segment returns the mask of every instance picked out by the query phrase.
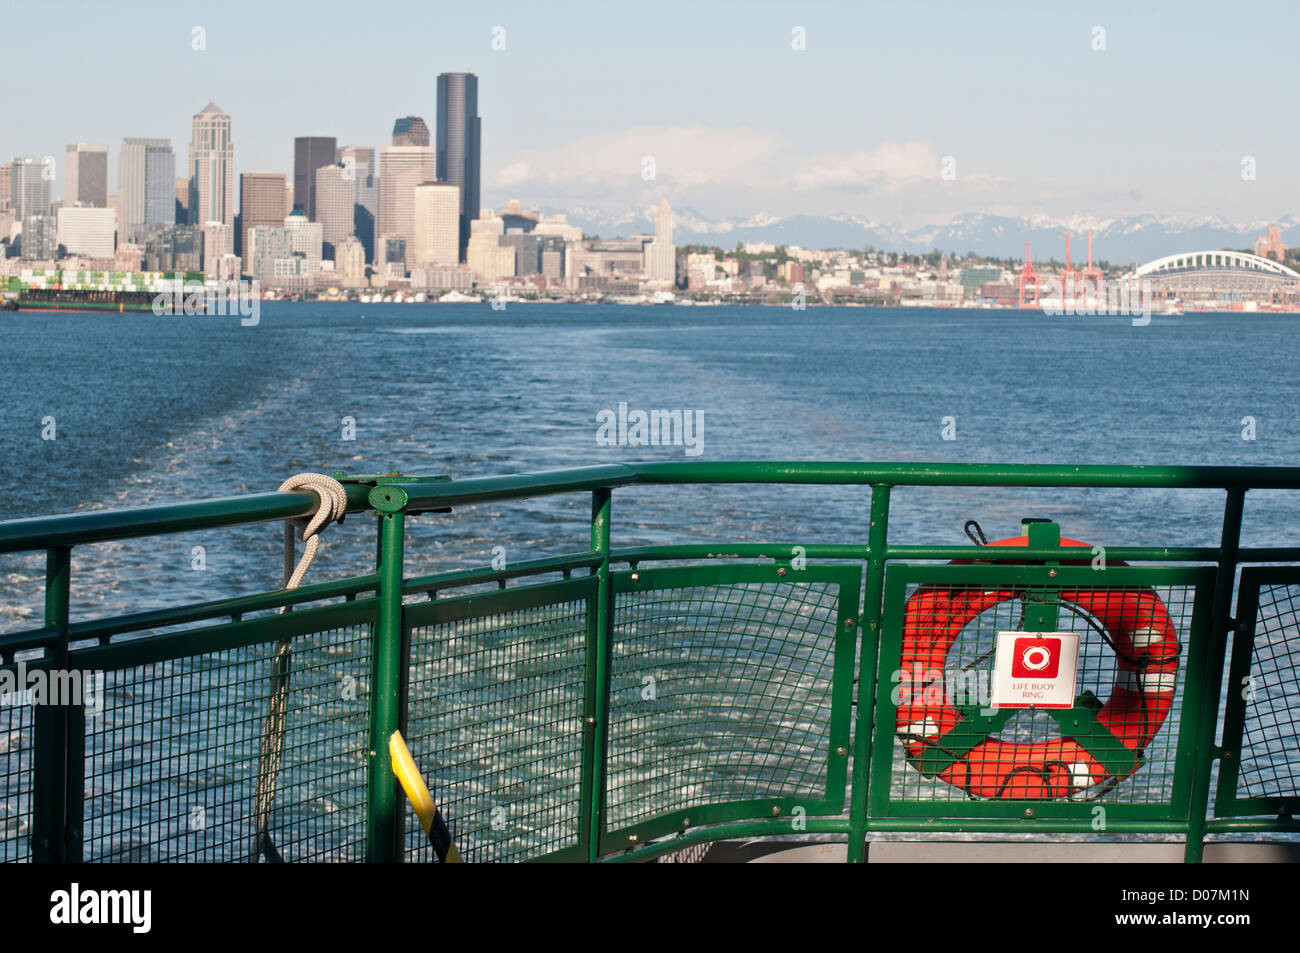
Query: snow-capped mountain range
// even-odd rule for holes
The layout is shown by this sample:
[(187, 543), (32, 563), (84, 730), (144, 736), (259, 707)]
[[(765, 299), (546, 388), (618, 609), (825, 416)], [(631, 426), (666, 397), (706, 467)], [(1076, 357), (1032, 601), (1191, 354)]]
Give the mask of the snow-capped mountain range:
[[(674, 240), (678, 245), (698, 243), (731, 248), (738, 242), (765, 242), (809, 248), (874, 248), (879, 250), (920, 253), (936, 250), (962, 254), (971, 251), (984, 256), (1023, 258), (1025, 241), (1031, 241), (1034, 260), (1064, 259), (1065, 231), (1072, 232), (1071, 255), (1075, 262), (1086, 259), (1086, 232), (1093, 232), (1094, 258), (1114, 264), (1141, 262), (1179, 252), (1224, 248), (1251, 249), (1269, 225), (1280, 225), (1286, 245), (1300, 244), (1300, 221), (1289, 215), (1272, 221), (1237, 223), (1215, 216), (1186, 219), (1150, 214), (1110, 218), (1079, 216), (1064, 220), (1038, 216), (1015, 218), (979, 213), (959, 215), (946, 225), (907, 228), (852, 215), (784, 217), (758, 214), (744, 218), (709, 219), (685, 208), (674, 210), (676, 221)], [(580, 208), (543, 210), (549, 215), (561, 210), (587, 233), (608, 237), (653, 232), (653, 207), (616, 213)]]

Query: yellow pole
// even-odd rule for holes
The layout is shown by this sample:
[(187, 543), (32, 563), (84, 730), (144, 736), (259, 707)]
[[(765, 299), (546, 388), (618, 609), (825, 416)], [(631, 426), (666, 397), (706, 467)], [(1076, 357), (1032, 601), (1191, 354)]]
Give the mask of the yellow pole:
[(429, 840), (441, 861), (449, 863), (464, 862), (450, 836), (449, 832), (433, 798), (420, 773), (400, 732), (395, 730), (389, 741), (390, 757), (393, 770), (419, 818)]

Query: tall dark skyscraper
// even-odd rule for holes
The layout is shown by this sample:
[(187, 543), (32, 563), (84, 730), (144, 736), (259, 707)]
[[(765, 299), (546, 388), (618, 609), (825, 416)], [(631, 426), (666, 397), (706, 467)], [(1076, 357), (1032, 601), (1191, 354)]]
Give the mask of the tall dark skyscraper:
[(480, 215), (481, 121), (477, 112), (477, 76), (467, 73), (445, 73), (439, 75), (437, 84), (436, 157), (438, 179), (459, 186), (461, 190), (460, 229), (460, 259), (464, 260), (469, 237), (469, 223)]
[(321, 167), (334, 164), (336, 160), (337, 140), (333, 137), (297, 137), (294, 141), (294, 205), (301, 208), (309, 221), (316, 221), (316, 170)]

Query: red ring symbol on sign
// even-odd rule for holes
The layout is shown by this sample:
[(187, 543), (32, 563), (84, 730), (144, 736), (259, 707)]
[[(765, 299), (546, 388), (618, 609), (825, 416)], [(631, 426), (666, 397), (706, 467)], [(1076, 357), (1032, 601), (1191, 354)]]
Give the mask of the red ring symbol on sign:
[(1051, 654), (1045, 647), (1036, 646), (1025, 649), (1021, 661), (1025, 668), (1035, 671), (1040, 671), (1046, 668), (1051, 660)]
[[(906, 601), (895, 729), (912, 765), (925, 772), (924, 763), (943, 766), (936, 776), (978, 798), (1052, 799), (1066, 797), (1099, 784), (1115, 783), (1138, 768), (1142, 751), (1158, 733), (1172, 706), (1176, 689), (1180, 648), (1177, 631), (1165, 605), (1151, 588), (1095, 588), (1059, 591), (1058, 600), (1078, 607), (1100, 623), (1117, 653), (1116, 679), (1109, 698), (1091, 716), (1110, 736), (1106, 759), (1114, 765), (1117, 752), (1127, 767), (1114, 773), (1063, 729), (1061, 738), (1035, 743), (1007, 742), (988, 736), (972, 747), (955, 742), (969, 732), (952, 733), (964, 719), (942, 689), (934, 692), (935, 679), (942, 679), (948, 652), (966, 625), (989, 608), (1023, 596), (1015, 589), (987, 590), (926, 584), (919, 587)], [(1027, 668), (1048, 654), (1046, 650), (1031, 648), (1021, 655)], [(1023, 536), (992, 543), (1001, 546), (1026, 546), (1029, 540)], [(1062, 546), (1089, 547), (1088, 543), (1062, 538)], [(1131, 759), (1115, 742), (1132, 752)]]

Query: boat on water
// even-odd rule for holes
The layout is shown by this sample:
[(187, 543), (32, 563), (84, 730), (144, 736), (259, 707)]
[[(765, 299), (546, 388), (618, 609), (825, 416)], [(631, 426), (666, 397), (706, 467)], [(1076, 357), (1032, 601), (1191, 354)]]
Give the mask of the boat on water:
[[(1300, 827), (1293, 815), (1300, 775), (1300, 697), (1288, 689), (1300, 672), (1300, 547), (1247, 520), (1247, 492), (1300, 493), (1300, 468), (683, 461), (605, 465), (454, 481), (444, 476), (302, 474), (285, 491), (0, 522), (0, 553), (44, 553), (46, 567), (41, 624), (0, 635), (0, 688), (10, 699), (68, 684), (70, 694), (0, 707), (0, 861), (139, 860), (454, 861), (831, 860), (854, 862), (927, 858), (1249, 861), (1294, 857)], [(374, 569), (336, 579), (300, 565), (286, 587), (84, 618), (71, 612), (72, 580), (90, 544), (285, 520), (325, 547), (363, 544)], [(1210, 547), (1172, 536), (1142, 547), (1070, 538), (1069, 526), (1036, 517), (994, 543), (968, 522), (969, 541), (918, 544), (890, 522), (891, 499), (914, 487), (1073, 488), (1093, 494), (1139, 487), (1147, 495), (1194, 489), (1221, 494), (1222, 537)], [(861, 490), (869, 531), (771, 540), (620, 544), (620, 500), (653, 486), (668, 494), (703, 485), (739, 491), (757, 483), (809, 494), (831, 485)], [(575, 496), (590, 507), (590, 543), (568, 553), (553, 539), (480, 568), (413, 573), (406, 562), (430, 534), (410, 531), (427, 514), (463, 520), (462, 507)], [(331, 523), (361, 514), (377, 517), (374, 541), (331, 534)], [(271, 571), (246, 552), (250, 577)]]
[(95, 290), (35, 288), (25, 288), (14, 297), (15, 307), (5, 310), (56, 312), (101, 312), (110, 313), (151, 312), (168, 313), (171, 309), (171, 295), (162, 295), (149, 291)]

